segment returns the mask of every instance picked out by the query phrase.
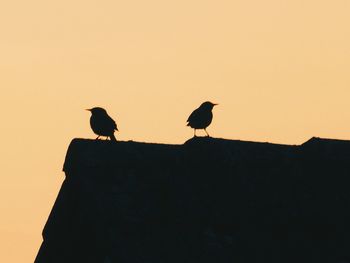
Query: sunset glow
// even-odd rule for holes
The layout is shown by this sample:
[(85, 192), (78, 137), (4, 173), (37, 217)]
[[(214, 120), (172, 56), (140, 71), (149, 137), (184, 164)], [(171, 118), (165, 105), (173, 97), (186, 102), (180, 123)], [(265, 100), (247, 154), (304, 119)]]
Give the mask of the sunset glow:
[(0, 186), (0, 209), (2, 213), (0, 220), (0, 262), (33, 262), (42, 240), (41, 233), (64, 177), (62, 167), (67, 147), (73, 138), (96, 138), (89, 126), (90, 113), (84, 109), (100, 106), (105, 108), (118, 125), (117, 139), (176, 144), (181, 144), (193, 136), (193, 130), (185, 125), (189, 114), (207, 99), (219, 105), (213, 109), (214, 120), (207, 130), (212, 137), (290, 144), (301, 144), (312, 136), (345, 139), (350, 139), (350, 2), (345, 0), (328, 1), (320, 0), (301, 1), (295, 0), (239, 1), (162, 1), (158, 0), (140, 1), (45, 1), (41, 0), (25, 1), (14, 0), (2, 2), (0, 10), (0, 73), (2, 128), (2, 146), (0, 150), (2, 162), (2, 182)]

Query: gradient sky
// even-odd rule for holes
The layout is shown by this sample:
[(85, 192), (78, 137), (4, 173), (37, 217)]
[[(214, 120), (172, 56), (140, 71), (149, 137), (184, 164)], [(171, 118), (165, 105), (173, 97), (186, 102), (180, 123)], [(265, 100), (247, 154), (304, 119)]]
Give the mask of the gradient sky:
[(169, 1), (159, 0), (100, 1), (94, 0), (27, 1), (13, 0), (0, 3), (0, 66), (1, 154), (2, 172), (0, 188), (0, 262), (32, 262), (40, 245), (42, 229), (64, 178), (62, 167), (67, 147), (74, 137), (95, 138), (89, 126), (90, 113), (83, 110), (95, 106), (103, 106), (117, 122), (120, 130), (116, 137), (122, 140), (130, 140), (165, 143), (184, 143), (194, 132), (184, 125), (188, 115), (205, 100), (221, 104), (214, 109), (214, 121), (207, 131), (214, 137), (292, 144), (300, 144), (313, 136), (350, 139), (350, 2), (346, 0), (264, 0)]

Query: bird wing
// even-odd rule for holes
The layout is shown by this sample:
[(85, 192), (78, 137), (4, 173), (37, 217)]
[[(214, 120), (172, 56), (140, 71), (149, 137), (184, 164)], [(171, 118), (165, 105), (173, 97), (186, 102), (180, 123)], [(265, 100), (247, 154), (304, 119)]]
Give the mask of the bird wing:
[(100, 118), (101, 126), (105, 127), (109, 130), (114, 130), (112, 131), (116, 130), (118, 131), (116, 123), (109, 115), (105, 115), (105, 116), (102, 117), (104, 118)]
[(198, 109), (197, 109), (193, 111), (189, 117), (188, 116), (187, 122), (189, 122), (189, 123), (195, 120), (197, 115), (198, 115)]
[(118, 131), (117, 125), (115, 121), (109, 116), (108, 116), (110, 120), (110, 122), (113, 126), (113, 129)]

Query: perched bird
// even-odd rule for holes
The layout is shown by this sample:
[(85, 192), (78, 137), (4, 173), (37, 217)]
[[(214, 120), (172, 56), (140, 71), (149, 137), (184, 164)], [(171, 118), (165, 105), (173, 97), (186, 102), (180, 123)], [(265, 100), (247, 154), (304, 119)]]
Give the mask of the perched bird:
[(215, 104), (208, 101), (207, 101), (203, 103), (202, 103), (199, 108), (198, 108), (192, 112), (187, 121), (188, 122), (187, 126), (189, 126), (194, 129), (194, 138), (196, 135), (196, 129), (204, 129), (204, 130), (209, 138), (209, 134), (206, 130), (207, 127), (211, 124), (213, 116), (212, 111), (213, 107), (219, 104)]
[(97, 139), (101, 136), (106, 136), (107, 138), (109, 137), (112, 141), (116, 141), (116, 137), (114, 135), (114, 131), (117, 130), (118, 132), (117, 126), (114, 120), (107, 114), (106, 110), (100, 107), (95, 107), (91, 109), (86, 109), (91, 112), (90, 123), (90, 125), (94, 133), (98, 135)]

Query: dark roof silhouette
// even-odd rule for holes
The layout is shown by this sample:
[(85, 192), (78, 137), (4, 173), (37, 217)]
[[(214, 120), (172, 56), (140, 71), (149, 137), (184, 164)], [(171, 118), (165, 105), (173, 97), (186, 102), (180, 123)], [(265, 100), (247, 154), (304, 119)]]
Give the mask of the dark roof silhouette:
[(350, 260), (350, 190), (350, 141), (314, 138), (299, 146), (196, 137), (181, 145), (154, 144), (133, 142), (121, 142), (114, 144), (104, 141), (74, 139), (69, 147), (64, 166), (66, 177), (44, 229), (43, 242), (36, 259), (35, 263), (76, 262), (167, 262), (198, 262), (202, 263), (223, 262), (267, 262), (271, 263), (292, 262), (335, 262)]

